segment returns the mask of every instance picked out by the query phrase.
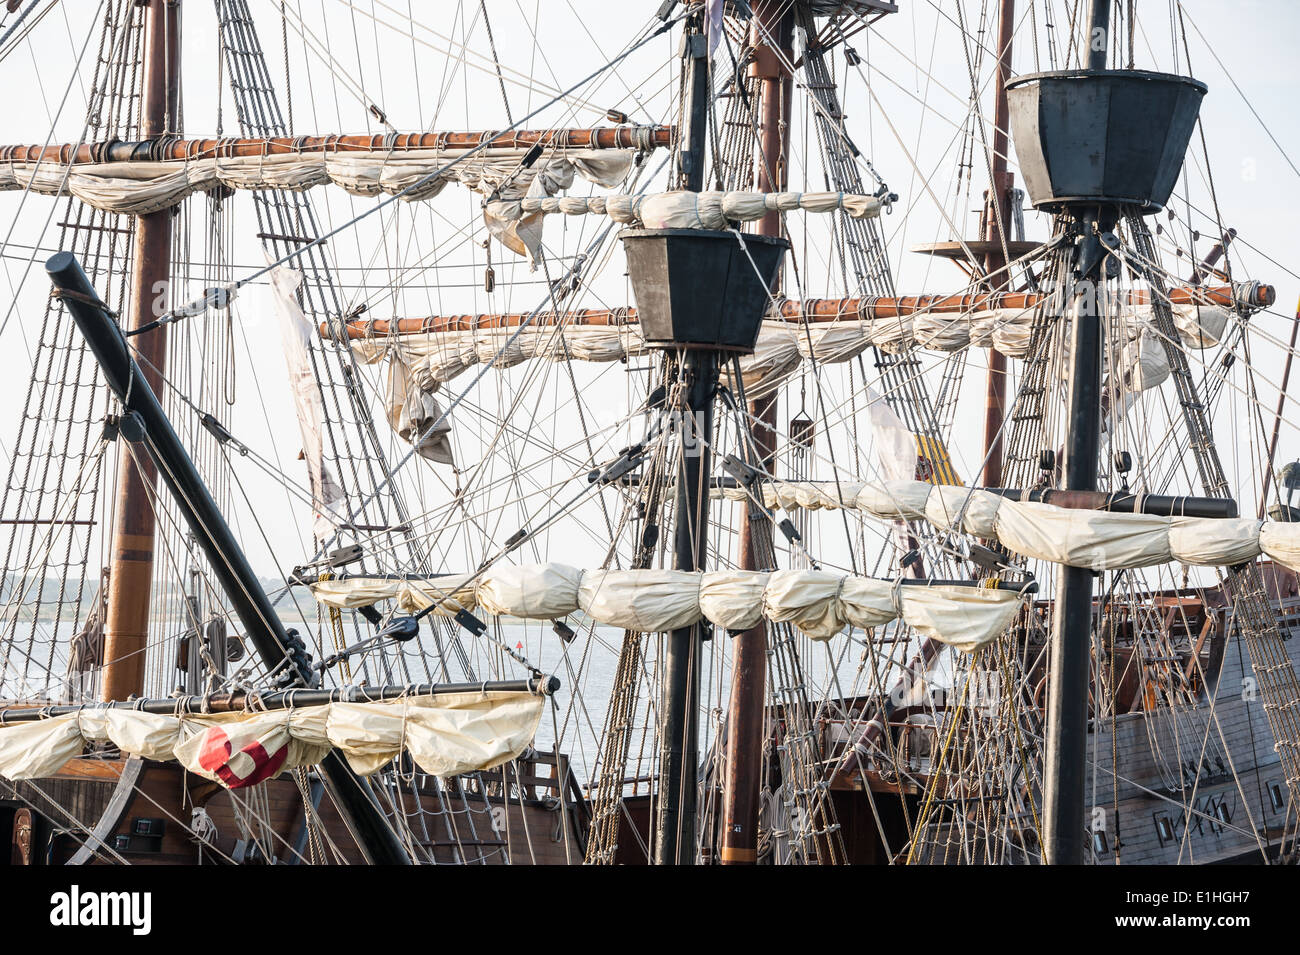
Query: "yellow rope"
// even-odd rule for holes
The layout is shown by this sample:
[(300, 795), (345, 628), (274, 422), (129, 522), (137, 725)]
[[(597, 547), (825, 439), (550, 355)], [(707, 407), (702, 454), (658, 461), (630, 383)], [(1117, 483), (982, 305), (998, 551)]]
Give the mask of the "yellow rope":
[(969, 670), (963, 683), (962, 695), (954, 712), (952, 721), (930, 784), (927, 788), (926, 799), (919, 816), (905, 864), (910, 865), (916, 850), (918, 840), (923, 834), (938, 783), (939, 775), (945, 765), (947, 753), (964, 710), (969, 688), (971, 674)]
[[(342, 620), (342, 614), (340, 608), (329, 606), (328, 611), (330, 629), (334, 644), (335, 653), (341, 652), (345, 646), (345, 637)], [(339, 664), (347, 682), (351, 683), (352, 675), (350, 661), (345, 658)], [(318, 581), (323, 582), (331, 579), (331, 574), (326, 571), (319, 575)]]
[[(1034, 824), (1034, 828), (1040, 847), (1042, 846), (1042, 828), (1033, 794), (1033, 779), (1028, 765), (1027, 752), (1021, 731), (1018, 708), (1015, 702), (1019, 695), (1017, 687), (1016, 692), (1007, 692), (1011, 721), (1015, 734), (1018, 753), (1025, 778), (1026, 798), (1029, 804)], [(999, 659), (998, 664), (1003, 673), (1004, 685), (1010, 687), (1010, 669), (1005, 659), (1005, 649), (1003, 641), (999, 639), (996, 644)]]

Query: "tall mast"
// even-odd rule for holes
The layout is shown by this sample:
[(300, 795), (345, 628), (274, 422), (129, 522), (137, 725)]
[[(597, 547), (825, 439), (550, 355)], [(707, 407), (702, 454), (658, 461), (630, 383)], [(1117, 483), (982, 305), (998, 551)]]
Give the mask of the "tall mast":
[[(146, 455), (132, 456), (123, 444), (118, 473), (116, 513), (112, 539), (101, 696), (106, 702), (143, 694), (154, 553), (155, 517), (151, 497), (156, 485), (156, 469)], [(146, 139), (156, 139), (177, 132), (180, 57), (179, 0), (148, 0), (141, 132)], [(172, 211), (164, 210), (136, 217), (133, 276), (127, 331), (135, 331), (158, 317), (166, 307), (172, 238)], [(166, 359), (166, 329), (163, 325), (133, 338), (145, 381), (160, 394)]]
[[(1087, 68), (1032, 74), (1009, 81), (1010, 118), (1021, 169), (1034, 207), (1053, 212), (1074, 244), (1064, 254), (1053, 305), (1070, 334), (1068, 407), (1066, 412), (1062, 490), (1066, 496), (1092, 495), (1098, 484), (1106, 278), (1120, 276), (1121, 260), (1107, 255), (1121, 244), (1113, 230), (1122, 216), (1135, 222), (1164, 208), (1177, 180), (1207, 86), (1190, 77), (1145, 71), (1106, 69), (1110, 35), (1110, 0), (1091, 0), (1086, 42), (1089, 52)], [(1093, 568), (1063, 562), (1057, 576), (1050, 647), (1046, 737), (1043, 780), (1043, 854), (1049, 864), (1080, 864), (1084, 859), (1090, 669), (1094, 615), (1107, 609), (1093, 605)], [(1184, 394), (1189, 426), (1200, 428), (1202, 446), (1212, 456), (1201, 461), (1203, 467), (1218, 468), (1208, 436), (1208, 423), (1195, 418), (1196, 405)], [(1166, 334), (1174, 326), (1167, 310), (1158, 316)], [(1154, 295), (1163, 286), (1152, 270), (1147, 275)], [(1221, 479), (1206, 486), (1218, 497), (1227, 484)], [(1172, 364), (1182, 359), (1173, 345), (1166, 347)], [(1137, 226), (1137, 241), (1144, 242), (1145, 227)]]
[[(983, 214), (983, 237), (992, 246), (985, 256), (985, 274), (997, 277), (991, 280), (991, 290), (995, 291), (1009, 287), (1009, 274), (1002, 271), (1006, 266), (1007, 223), (1011, 213), (1010, 201), (1014, 178), (1008, 169), (1009, 135), (1008, 99), (1005, 84), (1011, 77), (1011, 69), (1015, 0), (999, 0), (998, 61), (996, 70), (992, 152), (990, 159), (990, 181)], [(999, 435), (1006, 415), (1007, 359), (1000, 351), (989, 347), (984, 434), (985, 467), (982, 484), (987, 487), (1002, 486), (1003, 445)]]
[[(690, 865), (695, 863), (696, 843), (699, 690), (703, 632), (700, 623), (668, 633), (664, 646), (664, 709), (653, 861), (660, 865)], [(698, 441), (692, 450), (683, 439), (674, 516), (674, 568), (681, 570), (701, 570), (707, 541), (708, 496), (712, 435), (712, 411), (719, 370), (718, 353), (701, 348), (682, 348), (678, 353), (686, 390), (685, 401), (690, 420), (682, 439), (694, 428)], [(684, 104), (682, 122), (684, 136), (679, 156), (679, 176), (682, 188), (698, 192), (703, 189), (709, 87), (707, 45), (700, 14), (689, 19), (682, 46)]]
[[(766, 626), (761, 623), (732, 641), (732, 679), (727, 721), (728, 735), (722, 811), (721, 864), (754, 864), (757, 860), (758, 816), (760, 792), (767, 655)], [(758, 190), (766, 192), (785, 191), (792, 77), (786, 64), (792, 61), (790, 46), (794, 14), (791, 4), (769, 0), (755, 5), (751, 30), (754, 52), (749, 74), (760, 79), (759, 110), (761, 155), (758, 170)], [(739, 536), (739, 567), (748, 570), (761, 569), (772, 552), (771, 526), (764, 512), (744, 505)], [(761, 468), (770, 470), (776, 451), (777, 392), (749, 404), (753, 440), (762, 458)], [(759, 221), (757, 233), (768, 236), (780, 236), (781, 214), (773, 211)]]
[[(742, 245), (726, 230), (632, 229), (620, 235), (628, 255), (628, 267), (648, 343), (669, 350), (669, 367), (682, 383), (673, 396), (674, 410), (687, 418), (676, 482), (674, 566), (680, 570), (702, 570), (708, 536), (713, 409), (723, 355), (753, 353), (772, 286), (777, 280), (788, 242), (779, 237), (755, 235)], [(654, 837), (654, 861), (659, 864), (693, 864), (697, 856), (698, 714), (704, 629), (698, 624), (667, 634), (663, 663), (662, 725), (657, 810)], [(686, 190), (702, 190), (709, 103), (708, 48), (700, 9), (689, 20), (683, 43), (683, 137), (678, 180)]]
[[(1060, 566), (1051, 646), (1044, 781), (1044, 860), (1050, 864), (1082, 865), (1084, 844), (1088, 710), (1093, 614), (1093, 571), (1084, 567)], [(1074, 296), (1072, 306), (1070, 376), (1064, 468), (1064, 490), (1096, 490), (1100, 439), (1102, 328), (1096, 295), (1088, 292), (1099, 284), (1104, 256), (1098, 232), (1113, 229), (1117, 208), (1100, 205), (1074, 211), (1082, 235), (1074, 253)], [(1091, 0), (1088, 70), (1105, 71), (1109, 41), (1110, 0)]]

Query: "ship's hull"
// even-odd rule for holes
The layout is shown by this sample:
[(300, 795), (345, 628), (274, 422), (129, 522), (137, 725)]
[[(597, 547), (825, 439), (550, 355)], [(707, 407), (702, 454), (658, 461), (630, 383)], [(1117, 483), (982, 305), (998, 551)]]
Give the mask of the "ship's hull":
[[(52, 779), (4, 785), (0, 792), (0, 836), (9, 842), (0, 855), (16, 864), (43, 865), (128, 863), (138, 865), (361, 863), (365, 860), (331, 801), (311, 779), (303, 790), (290, 775), (234, 792), (186, 772), (177, 764), (118, 758), (72, 760)], [(574, 787), (546, 774), (547, 764), (522, 759), (520, 773), (486, 773), (445, 786), (431, 783), (400, 794), (421, 860), (441, 864), (573, 864), (583, 860), (582, 811), (560, 811), (572, 803)], [(313, 823), (309, 833), (304, 808), (311, 803)]]

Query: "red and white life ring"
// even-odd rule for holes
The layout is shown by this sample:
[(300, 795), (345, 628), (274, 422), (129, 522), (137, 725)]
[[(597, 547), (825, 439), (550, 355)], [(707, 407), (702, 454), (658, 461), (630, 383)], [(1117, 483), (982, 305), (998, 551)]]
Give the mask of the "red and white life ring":
[(225, 726), (212, 726), (204, 733), (199, 752), (199, 765), (206, 771), (212, 773), (230, 789), (251, 787), (273, 776), (283, 767), (288, 755), (289, 741), (287, 734), (280, 739), (278, 748), (268, 752), (264, 740), (251, 736), (232, 740)]

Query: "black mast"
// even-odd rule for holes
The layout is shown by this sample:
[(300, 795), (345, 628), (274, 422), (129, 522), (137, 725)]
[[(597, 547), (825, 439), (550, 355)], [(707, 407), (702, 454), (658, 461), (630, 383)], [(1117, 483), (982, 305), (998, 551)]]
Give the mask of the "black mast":
[[(671, 401), (666, 412), (681, 416), (681, 459), (675, 474), (674, 568), (689, 571), (702, 569), (708, 530), (713, 410), (723, 354), (752, 353), (788, 242), (780, 237), (747, 234), (742, 240), (728, 231), (689, 229), (627, 230), (621, 234), (646, 343), (666, 351)], [(658, 796), (652, 856), (657, 864), (691, 864), (695, 863), (698, 744), (698, 704), (705, 624), (701, 623), (669, 633), (665, 641)], [(708, 48), (699, 10), (690, 18), (683, 40), (683, 138), (678, 167), (680, 187), (697, 192), (703, 189), (708, 107)]]
[[(1052, 864), (1082, 864), (1083, 858), (1086, 758), (1093, 607), (1093, 571), (1062, 565), (1059, 570), (1050, 664), (1045, 764), (1044, 823), (1045, 861)], [(1077, 213), (1081, 235), (1073, 255), (1073, 283), (1071, 359), (1063, 488), (1068, 491), (1095, 491), (1097, 486), (1103, 336), (1097, 303), (1103, 257), (1097, 229), (1111, 230), (1119, 210), (1100, 206)], [(1109, 38), (1110, 0), (1091, 0), (1088, 69), (1105, 70)]]
[[(144, 451), (171, 492), (248, 635), (269, 671), (292, 659), (303, 685), (310, 686), (314, 677), (304, 658), (293, 653), (297, 643), (285, 630), (235, 538), (138, 365), (130, 355), (124, 335), (105, 307), (73, 254), (61, 251), (47, 260), (46, 270), (104, 373), (106, 381), (123, 406), (119, 429), (122, 437)], [(366, 861), (373, 864), (411, 864), (412, 860), (373, 796), (368, 783), (356, 775), (338, 753), (332, 750), (320, 764), (335, 802)]]
[[(1061, 288), (1062, 299), (1048, 304), (1068, 315), (1071, 323), (1070, 377), (1061, 498), (1079, 503), (1108, 496), (1097, 494), (1105, 279), (1120, 262), (1107, 254), (1120, 246), (1112, 230), (1121, 216), (1159, 212), (1172, 192), (1206, 87), (1192, 78), (1144, 71), (1106, 69), (1110, 38), (1110, 0), (1090, 0), (1087, 68), (1025, 75), (1006, 83), (1020, 167), (1034, 206), (1067, 218), (1075, 241)], [(1050, 660), (1044, 782), (1044, 861), (1054, 864), (1081, 864), (1085, 858), (1085, 801), (1092, 633), (1095, 613), (1092, 569), (1062, 565), (1058, 571)]]
[[(1085, 777), (1093, 606), (1093, 570), (1063, 565), (1059, 569), (1050, 664), (1045, 765), (1044, 834), (1046, 862), (1079, 865), (1083, 860)], [(1081, 218), (1083, 233), (1075, 255), (1074, 297), (1070, 311), (1072, 323), (1071, 352), (1072, 366), (1067, 417), (1067, 439), (1064, 464), (1064, 489), (1068, 491), (1095, 491), (1097, 485), (1102, 355), (1102, 330), (1095, 294), (1103, 258), (1097, 228), (1113, 229), (1113, 215), (1109, 225), (1102, 225), (1096, 212)]]
[[(666, 639), (664, 662), (664, 707), (654, 853), (655, 864), (693, 865), (695, 858), (698, 748), (698, 712), (703, 630), (699, 623), (673, 632)], [(686, 389), (681, 462), (676, 475), (674, 568), (687, 571), (701, 570), (709, 515), (707, 485), (710, 472), (714, 396), (719, 376), (718, 352), (690, 347), (677, 352)], [(702, 30), (702, 15), (692, 16), (683, 36), (683, 140), (678, 157), (681, 187), (696, 192), (703, 190), (708, 100), (707, 38)]]

